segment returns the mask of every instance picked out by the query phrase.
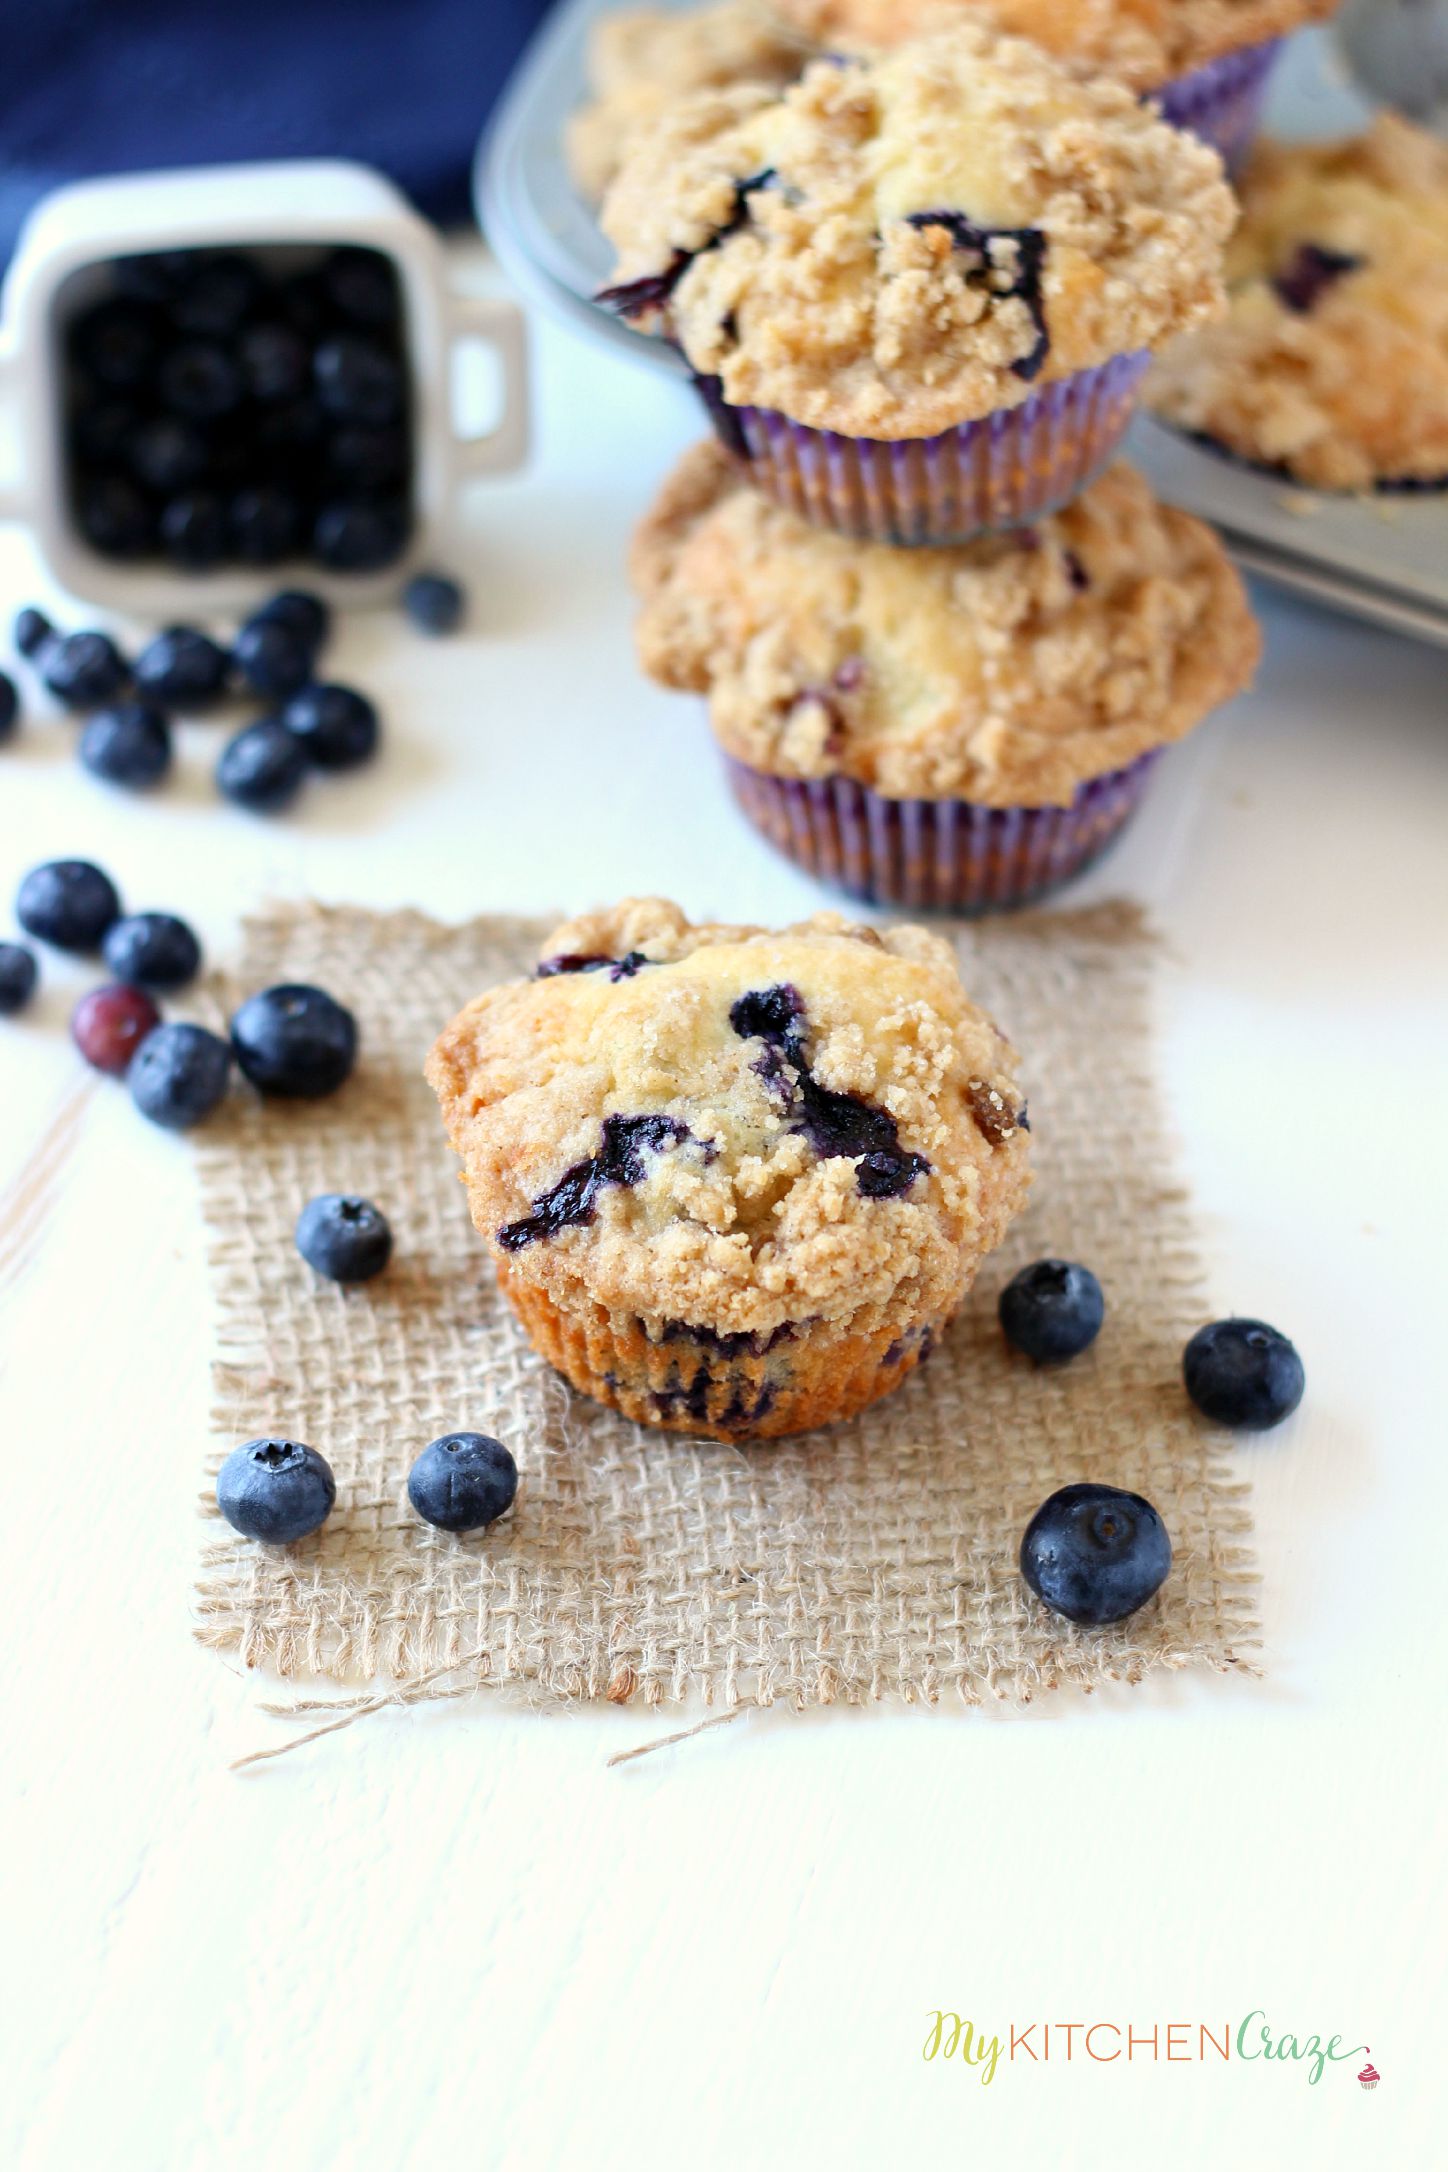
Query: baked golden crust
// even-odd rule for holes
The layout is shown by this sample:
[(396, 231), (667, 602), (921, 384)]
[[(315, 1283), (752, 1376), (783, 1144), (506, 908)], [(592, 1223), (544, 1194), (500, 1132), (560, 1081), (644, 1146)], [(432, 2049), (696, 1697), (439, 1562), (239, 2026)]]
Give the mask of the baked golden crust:
[[(863, 929), (830, 912), (774, 933), (747, 926), (694, 925), (665, 900), (631, 899), (559, 927), (544, 949), (573, 967), (487, 991), (445, 1028), (426, 1065), (464, 1174), (472, 1214), (523, 1317), (552, 1308), (614, 1341), (626, 1326), (657, 1346), (682, 1339), (705, 1351), (740, 1336), (784, 1371), (832, 1337), (896, 1340), (947, 1318), (1025, 1197), (1028, 1152), (1011, 1051), (991, 1021), (967, 1001), (949, 947), (921, 928)], [(607, 1156), (611, 1120), (635, 1142), (579, 1205), (579, 1171)], [(577, 959), (621, 960), (621, 968), (578, 969)], [(848, 1133), (859, 1120), (864, 1159)]]
[(565, 155), (575, 182), (592, 200), (602, 198), (628, 146), (659, 114), (688, 93), (745, 81), (761, 81), (781, 89), (798, 77), (808, 53), (807, 41), (757, 0), (723, 0), (721, 4), (680, 13), (671, 9), (641, 9), (604, 17), (594, 27), (589, 48), (590, 99), (571, 116), (565, 134)]
[(1120, 463), (1069, 507), (1031, 530), (949, 550), (901, 550), (843, 539), (810, 526), (751, 491), (723, 449), (709, 442), (688, 452), (637, 533), (631, 567), (642, 602), (636, 637), (644, 669), (663, 684), (708, 695), (713, 728), (724, 749), (753, 768), (788, 777), (848, 776), (892, 798), (963, 798), (990, 806), (1067, 804), (1082, 782), (1124, 766), (1149, 748), (1177, 738), (1251, 682), (1261, 643), (1241, 582), (1212, 530), (1189, 515), (1158, 503), (1139, 473)]
[(1092, 73), (1105, 73), (1139, 91), (1152, 90), (1227, 53), (1272, 40), (1333, 13), (1340, 0), (774, 0), (779, 14), (815, 43), (843, 50), (886, 48), (960, 20), (985, 20), (1001, 31), (1033, 40), (1065, 63)]
[(1229, 252), (1230, 313), (1223, 322), (1179, 342), (1162, 357), (1147, 383), (1147, 399), (1168, 421), (1215, 439), (1241, 457), (1282, 469), (1304, 483), (1327, 489), (1355, 489), (1390, 480), (1448, 480), (1448, 143), (1387, 113), (1361, 136), (1327, 144), (1261, 143), (1242, 178), (1243, 222)]
[(676, 337), (696, 371), (720, 378), (728, 402), (773, 407), (800, 423), (878, 439), (927, 436), (1025, 400), (1033, 387), (1158, 343), (1219, 310), (1221, 249), (1236, 214), (1216, 153), (1159, 120), (1118, 84), (1077, 82), (1035, 47), (966, 25), (867, 62), (817, 62), (782, 96), (755, 85), (702, 93), (673, 107), (632, 149), (605, 201), (601, 222), (619, 250), (617, 304)]

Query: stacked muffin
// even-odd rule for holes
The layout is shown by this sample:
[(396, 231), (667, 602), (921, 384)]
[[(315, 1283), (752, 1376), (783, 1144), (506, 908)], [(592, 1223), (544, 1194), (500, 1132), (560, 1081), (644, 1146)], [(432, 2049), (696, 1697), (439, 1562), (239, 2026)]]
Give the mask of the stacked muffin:
[(1235, 211), (1217, 156), (1116, 83), (1083, 80), (1038, 48), (971, 22), (901, 44), (872, 59), (819, 59), (788, 90), (757, 84), (702, 91), (659, 116), (622, 163), (602, 216), (620, 256), (610, 304), (682, 349), (723, 450), (690, 455), (645, 526), (636, 555), (644, 665), (666, 683), (707, 691), (739, 803), (773, 841), (805, 866), (873, 899), (968, 909), (1021, 902), (1076, 873), (1117, 831), (1137, 802), (1155, 751), (1249, 681), (1258, 643), (1239, 583), (1207, 529), (1154, 503), (1140, 478), (1109, 465), (1153, 349), (1222, 309), (1221, 257)]

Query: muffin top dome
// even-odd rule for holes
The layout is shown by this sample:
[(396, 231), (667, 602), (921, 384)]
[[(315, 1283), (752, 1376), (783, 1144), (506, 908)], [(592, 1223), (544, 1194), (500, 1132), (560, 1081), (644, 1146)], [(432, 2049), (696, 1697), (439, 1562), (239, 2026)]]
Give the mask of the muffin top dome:
[(1448, 143), (1399, 118), (1385, 113), (1361, 136), (1328, 143), (1263, 143), (1241, 179), (1243, 222), (1229, 252), (1230, 314), (1223, 322), (1185, 339), (1163, 356), (1148, 381), (1147, 398), (1171, 422), (1214, 438), (1241, 457), (1284, 470), (1304, 483), (1330, 489), (1363, 488), (1382, 481), (1448, 482)]
[(1231, 52), (1278, 37), (1333, 12), (1340, 0), (773, 0), (777, 15), (816, 43), (842, 50), (890, 47), (934, 29), (967, 21), (983, 21), (1002, 31), (1030, 39), (1081, 72), (1105, 73), (1139, 91), (1149, 90)]
[(807, 1320), (842, 1319), (908, 1290), (925, 1318), (950, 1309), (1022, 1200), (1027, 1185), (1025, 1119), (1008, 1044), (965, 995), (948, 945), (918, 927), (862, 928), (828, 912), (777, 932), (719, 924), (693, 925), (667, 900), (630, 899), (557, 928), (532, 979), (492, 989), (468, 1006), (440, 1036), (426, 1067), (463, 1170), (474, 1222), (510, 1275), (540, 1284), (564, 1304), (583, 1298), (646, 1319), (761, 1335)]
[(726, 401), (778, 409), (798, 423), (864, 436), (923, 437), (1024, 400), (1034, 386), (1154, 345), (1219, 309), (1221, 248), (1236, 215), (1216, 153), (1159, 120), (1118, 84), (1079, 82), (1035, 47), (968, 24), (868, 61), (818, 61), (784, 94), (749, 84), (685, 99), (642, 135), (606, 196), (601, 223), (618, 248), (617, 284), (603, 297), (635, 321), (668, 331), (697, 373), (719, 378)]
[(1035, 527), (952, 549), (899, 549), (847, 540), (814, 528), (750, 490), (722, 448), (704, 443), (686, 455), (636, 536), (632, 571), (643, 602), (636, 635), (644, 668), (662, 683), (708, 694), (714, 731), (728, 752), (754, 768), (794, 778), (843, 774), (894, 798), (962, 796), (984, 805), (1066, 804), (1080, 784), (1180, 735), (1251, 680), (1261, 642), (1240, 581), (1213, 532), (1193, 517), (1159, 503), (1136, 471), (1118, 464), (1066, 509)]

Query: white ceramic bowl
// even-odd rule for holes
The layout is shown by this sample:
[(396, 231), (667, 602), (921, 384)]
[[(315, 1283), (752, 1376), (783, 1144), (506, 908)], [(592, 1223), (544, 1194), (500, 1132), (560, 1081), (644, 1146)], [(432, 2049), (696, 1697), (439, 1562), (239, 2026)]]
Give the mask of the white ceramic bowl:
[[(0, 516), (28, 522), (55, 577), (75, 596), (150, 618), (234, 608), (290, 582), (313, 589), (342, 605), (378, 602), (394, 595), (410, 570), (446, 555), (458, 489), (465, 478), (508, 473), (522, 465), (529, 440), (525, 320), (512, 302), (451, 292), (439, 237), (382, 175), (357, 163), (316, 159), (219, 166), (72, 184), (44, 198), (26, 221), (4, 284), (0, 331), (0, 406), (15, 449), (13, 472), (0, 476)], [(75, 528), (68, 503), (62, 409), (64, 333), (69, 317), (103, 288), (106, 263), (117, 257), (197, 247), (293, 250), (341, 244), (369, 247), (391, 259), (400, 282), (411, 371), (414, 445), (413, 528), (405, 554), (383, 571), (354, 575), (328, 571), (309, 558), (264, 568), (233, 565), (192, 576), (159, 562), (130, 563), (101, 557)], [(455, 418), (454, 356), (467, 343), (483, 343), (497, 356), (502, 389), (498, 419), (484, 436), (463, 435)]]

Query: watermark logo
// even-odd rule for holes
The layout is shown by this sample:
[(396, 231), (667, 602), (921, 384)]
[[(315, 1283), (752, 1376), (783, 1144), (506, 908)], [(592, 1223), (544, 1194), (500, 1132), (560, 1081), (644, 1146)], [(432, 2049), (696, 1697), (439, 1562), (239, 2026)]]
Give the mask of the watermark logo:
[[(1258, 2060), (1303, 2070), (1310, 2086), (1316, 2086), (1330, 2067), (1368, 2053), (1366, 2044), (1344, 2049), (1342, 2035), (1275, 2029), (1264, 2009), (1251, 2009), (1239, 2022), (1175, 2021), (1144, 2024), (1104, 2020), (1009, 2023), (1005, 2030), (984, 2026), (954, 2010), (933, 2009), (928, 2016), (921, 2057), (927, 2062), (955, 2062), (988, 2087), (1004, 2064), (1007, 2068), (1055, 2063), (1249, 2064)], [(1375, 2088), (1380, 2077), (1370, 2061), (1356, 2076), (1363, 2089)]]

